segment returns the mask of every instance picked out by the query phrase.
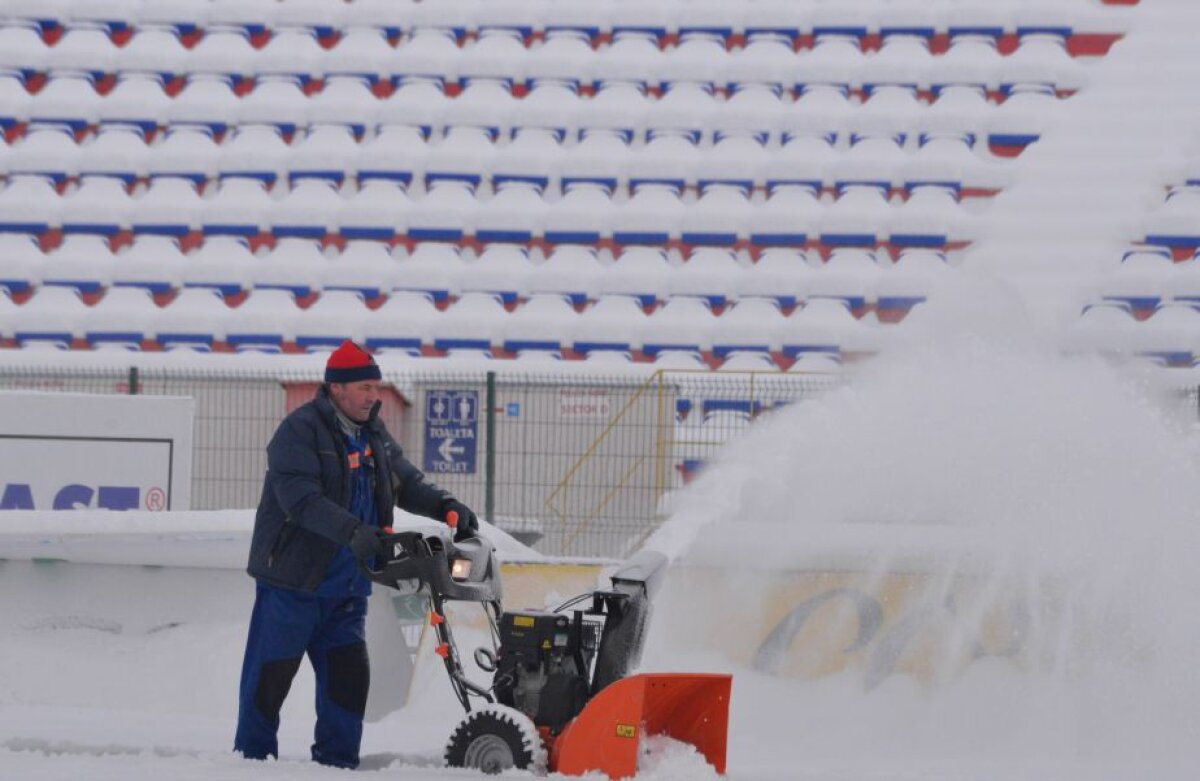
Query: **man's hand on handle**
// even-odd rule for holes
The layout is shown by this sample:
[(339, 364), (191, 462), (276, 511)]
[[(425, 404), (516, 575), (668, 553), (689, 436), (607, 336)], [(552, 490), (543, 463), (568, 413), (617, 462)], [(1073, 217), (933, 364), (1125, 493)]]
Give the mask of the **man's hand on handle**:
[[(455, 529), (454, 540), (459, 541), (473, 537), (478, 533), (478, 521), (474, 512), (456, 499), (451, 497), (444, 501), (442, 507), (442, 515), (444, 520)], [(456, 521), (450, 521), (453, 513)]]
[(360, 524), (354, 531), (348, 545), (355, 556), (360, 562), (367, 562), (374, 558), (383, 554), (385, 550), (383, 538), (386, 533), (383, 529), (366, 524)]

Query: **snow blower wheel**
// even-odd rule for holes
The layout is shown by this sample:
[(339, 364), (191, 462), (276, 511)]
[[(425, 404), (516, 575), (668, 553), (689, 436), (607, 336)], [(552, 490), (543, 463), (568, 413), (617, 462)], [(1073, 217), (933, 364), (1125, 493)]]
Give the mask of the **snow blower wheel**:
[(450, 738), (445, 754), (447, 766), (473, 768), (491, 776), (512, 768), (544, 772), (546, 762), (545, 753), (533, 722), (520, 712), (512, 708), (492, 705), (473, 711), (459, 724)]

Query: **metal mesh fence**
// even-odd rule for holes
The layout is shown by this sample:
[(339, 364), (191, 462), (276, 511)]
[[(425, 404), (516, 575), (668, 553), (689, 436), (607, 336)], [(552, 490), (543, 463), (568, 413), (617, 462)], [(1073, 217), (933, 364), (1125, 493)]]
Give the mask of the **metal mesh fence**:
[[(488, 372), (396, 372), (385, 369), (384, 419), (413, 462), (492, 522), (543, 552), (556, 555), (621, 556), (638, 545), (661, 521), (674, 495), (715, 456), (721, 447), (773, 408), (806, 400), (836, 384), (831, 378), (819, 375), (662, 371), (649, 375)], [(0, 389), (193, 396), (195, 402), (192, 507), (201, 510), (255, 507), (266, 467), (265, 446), (284, 414), (313, 395), (320, 377), (311, 371), (258, 373), (170, 368), (108, 369), (0, 367)]]

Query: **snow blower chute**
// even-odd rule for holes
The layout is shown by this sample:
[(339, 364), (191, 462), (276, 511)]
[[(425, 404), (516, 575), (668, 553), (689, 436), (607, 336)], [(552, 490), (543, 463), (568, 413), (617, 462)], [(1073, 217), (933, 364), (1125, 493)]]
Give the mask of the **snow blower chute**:
[[(450, 766), (475, 768), (491, 774), (514, 768), (578, 775), (597, 770), (616, 780), (635, 775), (645, 736), (663, 735), (693, 746), (720, 773), (724, 774), (731, 675), (678, 673), (628, 675), (640, 657), (651, 599), (665, 568), (665, 557), (647, 552), (635, 556), (612, 576), (612, 589), (585, 593), (552, 610), (502, 611), (502, 591), (492, 543), (480, 537), (454, 542), (441, 535), (405, 531), (387, 536), (388, 557), (365, 571), (372, 581), (395, 589), (426, 591), (431, 603), (430, 619), (453, 690), (467, 714), (451, 734), (444, 757)], [(473, 682), (465, 673), (444, 607), (447, 601), (480, 602), (491, 630), (492, 646), (474, 651), (475, 664), (493, 676), (489, 687)]]

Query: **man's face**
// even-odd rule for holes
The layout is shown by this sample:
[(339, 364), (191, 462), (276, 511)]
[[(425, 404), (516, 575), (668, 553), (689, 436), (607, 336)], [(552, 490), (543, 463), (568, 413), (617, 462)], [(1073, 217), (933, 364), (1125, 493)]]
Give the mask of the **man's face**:
[(368, 418), (372, 407), (380, 397), (381, 381), (372, 379), (358, 381), (350, 383), (330, 383), (330, 397), (337, 408), (349, 418), (357, 423), (364, 423)]

